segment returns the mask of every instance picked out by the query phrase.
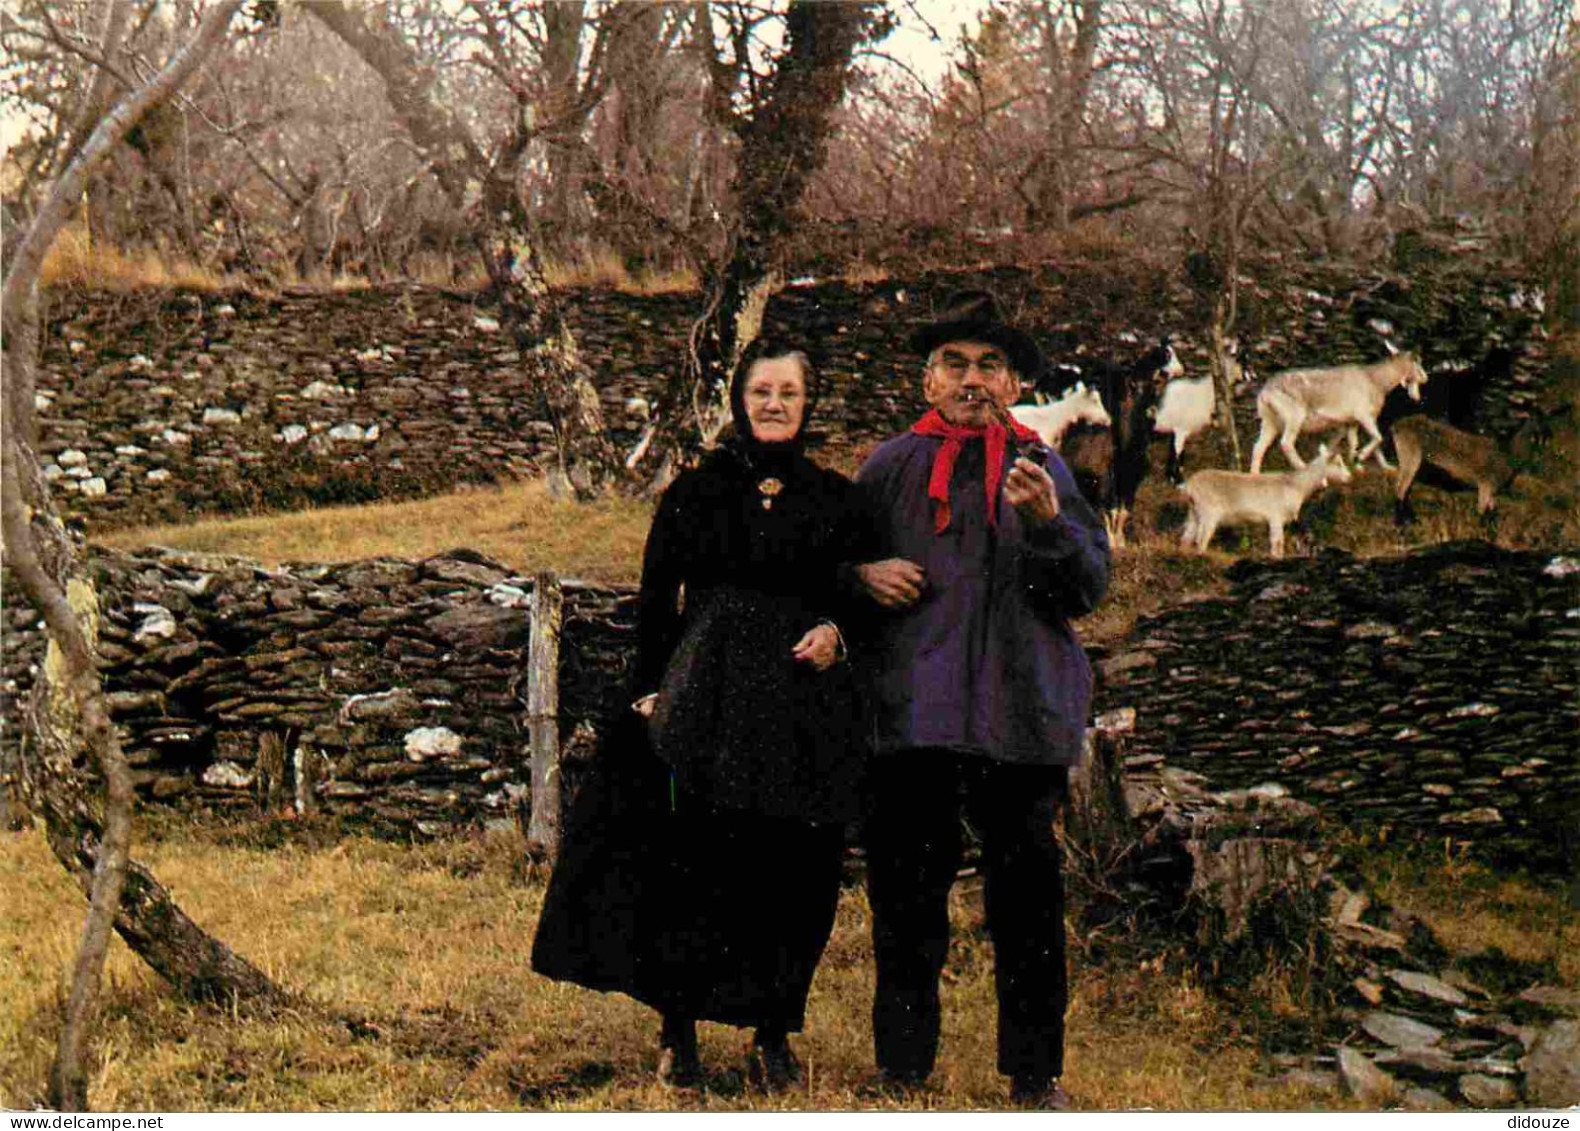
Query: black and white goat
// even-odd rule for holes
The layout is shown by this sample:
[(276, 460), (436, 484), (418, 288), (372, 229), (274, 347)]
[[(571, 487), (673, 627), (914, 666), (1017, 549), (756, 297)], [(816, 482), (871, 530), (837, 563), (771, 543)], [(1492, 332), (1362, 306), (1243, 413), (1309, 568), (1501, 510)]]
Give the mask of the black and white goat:
[[(1217, 399), (1212, 372), (1197, 378), (1176, 377), (1164, 387), (1153, 423), (1154, 431), (1172, 437), (1166, 472), (1169, 481), (1178, 484), (1183, 478), (1181, 463), (1184, 447), (1191, 437), (1207, 428), (1215, 417)], [(1238, 359), (1238, 346), (1232, 341), (1226, 345), (1221, 361), (1225, 374), (1227, 386), (1232, 392), (1246, 380), (1247, 376)]]

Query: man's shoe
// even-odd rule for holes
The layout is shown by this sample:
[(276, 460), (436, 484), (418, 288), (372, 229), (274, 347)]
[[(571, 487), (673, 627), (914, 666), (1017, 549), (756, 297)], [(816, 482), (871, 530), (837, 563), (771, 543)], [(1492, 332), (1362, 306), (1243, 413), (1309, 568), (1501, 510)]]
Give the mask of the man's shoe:
[(1059, 1111), (1068, 1109), (1071, 1103), (1070, 1097), (1055, 1078), (1022, 1076), (1012, 1077), (1010, 1092), (1011, 1102), (1017, 1106), (1034, 1110)]
[(880, 1069), (878, 1073), (877, 1085), (880, 1091), (900, 1095), (925, 1089), (927, 1076), (919, 1072), (911, 1071), (898, 1071), (890, 1069)]
[(802, 1078), (802, 1067), (786, 1040), (782, 1038), (761, 1043), (754, 1041), (748, 1050), (746, 1066), (748, 1078), (753, 1087), (769, 1092), (778, 1092), (786, 1090)]

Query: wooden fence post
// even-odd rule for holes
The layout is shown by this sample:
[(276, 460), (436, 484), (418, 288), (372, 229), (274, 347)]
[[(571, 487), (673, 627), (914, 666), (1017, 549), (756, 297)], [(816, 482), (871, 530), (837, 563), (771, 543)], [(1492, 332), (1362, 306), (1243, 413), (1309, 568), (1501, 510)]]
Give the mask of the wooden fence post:
[(561, 773), (558, 728), (558, 685), (559, 647), (563, 596), (559, 580), (551, 571), (537, 574), (532, 595), (527, 688), (527, 715), (531, 771), (530, 817), (526, 834), (528, 855), (536, 862), (553, 863), (558, 854), (561, 824)]

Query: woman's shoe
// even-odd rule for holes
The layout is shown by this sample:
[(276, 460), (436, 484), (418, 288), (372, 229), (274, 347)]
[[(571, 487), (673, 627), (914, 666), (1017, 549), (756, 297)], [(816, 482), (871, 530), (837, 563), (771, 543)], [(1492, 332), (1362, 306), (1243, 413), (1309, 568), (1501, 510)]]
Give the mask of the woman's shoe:
[(789, 1046), (787, 1038), (780, 1037), (776, 1039), (754, 1040), (747, 1053), (747, 1076), (753, 1087), (769, 1092), (778, 1092), (786, 1090), (802, 1078), (802, 1066)]
[(662, 1018), (659, 1055), (656, 1074), (660, 1082), (672, 1087), (691, 1088), (701, 1085), (703, 1077), (694, 1021), (665, 1014)]
[(667, 1086), (679, 1088), (694, 1088), (700, 1086), (703, 1078), (702, 1066), (697, 1050), (665, 1046), (660, 1049), (656, 1073), (658, 1080)]

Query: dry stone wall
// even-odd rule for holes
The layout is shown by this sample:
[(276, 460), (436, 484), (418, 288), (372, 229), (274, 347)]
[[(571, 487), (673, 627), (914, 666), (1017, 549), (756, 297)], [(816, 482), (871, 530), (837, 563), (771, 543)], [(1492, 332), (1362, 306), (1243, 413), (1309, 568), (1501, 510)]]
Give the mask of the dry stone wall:
[[(1099, 712), (1133, 712), (1126, 772), (1197, 774), (1219, 791), (1275, 786), (1332, 818), (1472, 844), (1538, 868), (1570, 869), (1580, 838), (1580, 552), (1512, 552), (1477, 543), (1444, 546), (1396, 559), (1366, 560), (1330, 552), (1311, 559), (1234, 566), (1231, 595), (1178, 607), (1141, 622), (1128, 642), (1100, 660)], [(389, 559), (265, 570), (246, 560), (169, 552), (97, 552), (93, 562), (105, 605), (100, 634), (108, 688), (144, 798), (225, 811), (317, 807), (389, 830), (426, 832), (510, 818), (529, 783), (523, 701), (531, 582), (476, 554), (459, 550), (418, 562)], [(572, 777), (620, 703), (635, 645), (633, 591), (566, 582), (560, 654), (560, 737)], [(12, 720), (42, 649), (36, 614), (7, 595), (3, 714)]]
[(1263, 999), (1259, 980), (1271, 968), (1305, 984), (1310, 1000), (1320, 1003), (1297, 1034), (1271, 1035), (1263, 1050), (1286, 1082), (1319, 1091), (1348, 1092), (1367, 1106), (1433, 1111), (1459, 1108), (1562, 1107), (1580, 1103), (1580, 993), (1561, 985), (1556, 962), (1513, 959), (1494, 946), (1451, 947), (1422, 918), (1372, 897), (1355, 867), (1356, 848), (1341, 849), (1318, 805), (1272, 783), (1232, 790), (1215, 789), (1203, 774), (1130, 753), (1138, 712), (1121, 708), (1097, 717), (1087, 773), (1078, 776), (1066, 833), (1089, 851), (1072, 853), (1072, 882), (1082, 884), (1089, 860), (1112, 861), (1113, 869), (1079, 901), (1083, 936), (1098, 957), (1116, 919), (1133, 928), (1119, 936), (1172, 941), (1220, 991)]
[[(353, 292), (52, 294), (38, 386), (41, 453), (65, 508), (86, 518), (90, 529), (221, 513), (410, 496), (541, 470), (552, 451), (552, 431), (486, 296), (407, 286)], [(1198, 374), (1206, 364), (1198, 295), (1168, 273), (1118, 258), (950, 273), (857, 285), (799, 279), (771, 300), (768, 330), (812, 349), (827, 380), (815, 425), (835, 448), (860, 450), (906, 426), (922, 410), (907, 331), (958, 287), (987, 287), (1040, 336), (1052, 359), (1078, 363), (1092, 355), (1134, 356), (1165, 331), (1185, 335), (1183, 359)], [(1482, 422), (1489, 431), (1505, 432), (1537, 399), (1546, 350), (1518, 285), (1498, 270), (1451, 264), (1403, 277), (1269, 262), (1246, 280), (1241, 303), (1246, 361), (1263, 376), (1282, 366), (1379, 357), (1384, 327), (1398, 343), (1422, 349), (1428, 367), (1451, 373), (1506, 345), (1519, 359), (1492, 387)], [(634, 296), (590, 290), (569, 297), (568, 314), (598, 380), (606, 420), (617, 443), (634, 448), (645, 424), (642, 399), (650, 403), (681, 360), (698, 299), (693, 295)], [(1248, 388), (1238, 409), (1248, 428), (1254, 415)]]
[[(93, 565), (104, 606), (99, 636), (109, 697), (142, 798), (222, 813), (285, 810), (329, 812), (385, 832), (435, 834), (459, 827), (511, 820), (530, 783), (522, 716), (532, 582), (470, 551), (456, 551), (418, 562), (382, 559), (337, 566), (298, 565), (269, 571), (243, 559), (164, 552), (95, 554)], [(572, 757), (587, 749), (624, 676), (633, 612), (630, 593), (566, 582), (562, 629), (575, 654), (563, 669), (564, 740)], [(8, 598), (3, 714), (14, 720), (18, 697), (28, 689), (42, 646), (36, 613)]]
[(1474, 842), (1527, 865), (1567, 871), (1580, 860), (1580, 553), (1510, 552), (1480, 542), (1444, 545), (1395, 559), (1359, 559), (1331, 550), (1313, 558), (1232, 566), (1233, 592), (1227, 597), (1190, 603), (1140, 621), (1126, 645), (1103, 660), (1099, 709), (1136, 711), (1128, 766), (1138, 772), (1163, 766), (1203, 775), (1221, 790), (1277, 784), (1331, 816), (1426, 838)]

